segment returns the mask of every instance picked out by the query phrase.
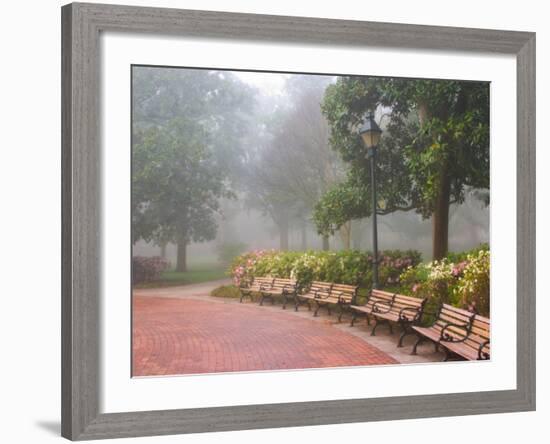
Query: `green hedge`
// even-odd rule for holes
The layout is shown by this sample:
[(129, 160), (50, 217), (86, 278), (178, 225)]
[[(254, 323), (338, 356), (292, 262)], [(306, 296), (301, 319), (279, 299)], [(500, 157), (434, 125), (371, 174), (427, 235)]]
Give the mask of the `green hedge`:
[[(256, 250), (236, 257), (232, 262), (229, 272), (236, 285), (251, 281), (253, 277), (268, 276), (297, 279), (300, 286), (306, 286), (314, 280), (357, 285), (364, 287), (370, 287), (372, 280), (372, 262), (373, 258), (371, 253), (352, 250), (346, 250), (337, 252), (327, 251), (309, 251), (303, 252), (268, 250)], [(399, 276), (407, 268), (419, 264), (422, 258), (418, 251), (410, 250), (406, 251), (388, 250), (380, 253), (379, 279), (382, 285), (390, 285), (399, 283)]]

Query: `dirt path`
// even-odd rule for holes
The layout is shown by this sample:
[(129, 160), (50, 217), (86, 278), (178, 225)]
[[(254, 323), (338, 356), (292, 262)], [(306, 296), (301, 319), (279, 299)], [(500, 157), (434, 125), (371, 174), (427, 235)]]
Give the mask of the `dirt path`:
[(157, 288), (136, 289), (132, 291), (134, 296), (164, 297), (177, 298), (186, 298), (196, 296), (209, 296), (212, 290), (222, 285), (228, 285), (232, 283), (230, 278), (200, 283), (181, 286), (173, 286)]

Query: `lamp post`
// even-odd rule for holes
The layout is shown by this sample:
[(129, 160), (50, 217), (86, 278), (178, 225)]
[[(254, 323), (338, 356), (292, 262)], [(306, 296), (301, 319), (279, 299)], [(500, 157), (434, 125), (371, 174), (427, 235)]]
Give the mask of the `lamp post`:
[(369, 111), (359, 133), (367, 150), (367, 158), (370, 159), (371, 177), (372, 203), (372, 211), (373, 259), (373, 288), (375, 289), (379, 287), (378, 274), (378, 253), (377, 218), (376, 176), (375, 166), (377, 145), (378, 146), (382, 131), (374, 120), (374, 114)]

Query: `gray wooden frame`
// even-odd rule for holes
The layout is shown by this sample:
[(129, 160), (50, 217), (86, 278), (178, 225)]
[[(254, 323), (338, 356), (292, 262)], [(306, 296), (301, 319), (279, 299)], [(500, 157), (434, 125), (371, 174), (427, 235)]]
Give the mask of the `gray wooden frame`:
[[(62, 436), (75, 440), (310, 425), (535, 410), (535, 33), (275, 16), (75, 3), (62, 7), (62, 357)], [(509, 54), (517, 57), (517, 384), (517, 390), (311, 402), (120, 413), (103, 413), (99, 412), (100, 254), (100, 178), (99, 95), (100, 59), (99, 34), (103, 31), (164, 34), (264, 41), (270, 40), (345, 46), (369, 46)]]

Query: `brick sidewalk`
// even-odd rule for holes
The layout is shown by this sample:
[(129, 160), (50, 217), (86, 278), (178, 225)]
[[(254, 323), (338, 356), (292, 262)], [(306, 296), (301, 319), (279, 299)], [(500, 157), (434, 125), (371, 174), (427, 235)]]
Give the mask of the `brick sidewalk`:
[(204, 301), (193, 299), (174, 299), (162, 297), (134, 296), (133, 317), (133, 376), (145, 376), (268, 370), (296, 369), (387, 364), (398, 363), (394, 359), (361, 339), (338, 329), (327, 323), (301, 318), (282, 311), (265, 310), (257, 305), (229, 304)]

